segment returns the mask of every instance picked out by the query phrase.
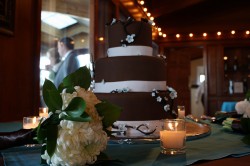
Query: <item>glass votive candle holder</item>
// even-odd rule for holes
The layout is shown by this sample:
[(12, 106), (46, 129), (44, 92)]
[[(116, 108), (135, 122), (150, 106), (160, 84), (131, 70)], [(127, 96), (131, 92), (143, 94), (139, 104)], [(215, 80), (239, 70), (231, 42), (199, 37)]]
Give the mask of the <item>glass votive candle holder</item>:
[(185, 106), (177, 106), (178, 114), (178, 118), (183, 119), (185, 118)]
[(44, 118), (48, 118), (49, 114), (48, 113), (48, 108), (46, 107), (40, 107), (39, 110), (39, 117)]
[(23, 117), (23, 129), (33, 129), (37, 127), (39, 125), (40, 121), (40, 117), (36, 116), (30, 116), (28, 117)]
[(163, 122), (163, 126), (161, 131), (160, 132), (160, 139), (161, 153), (166, 154), (172, 155), (181, 154), (185, 153), (186, 135), (186, 129), (185, 120), (183, 119), (165, 119)]

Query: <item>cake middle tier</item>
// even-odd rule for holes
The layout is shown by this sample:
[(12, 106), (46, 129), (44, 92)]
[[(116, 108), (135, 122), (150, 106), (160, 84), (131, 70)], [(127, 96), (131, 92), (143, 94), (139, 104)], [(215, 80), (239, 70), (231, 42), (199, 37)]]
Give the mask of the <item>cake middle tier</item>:
[(131, 89), (134, 91), (149, 92), (153, 90), (153, 89), (164, 90), (166, 89), (166, 68), (165, 63), (162, 59), (157, 57), (141, 56), (123, 56), (121, 57), (111, 57), (98, 59), (95, 64), (95, 92), (101, 92), (108, 93), (113, 90), (125, 88)]
[[(96, 96), (101, 100), (106, 100), (112, 103), (117, 105), (122, 108), (121, 116), (120, 116), (119, 120), (157, 120), (167, 118), (170, 116), (164, 110), (162, 105), (153, 98), (149, 92), (130, 92), (128, 93), (95, 93)], [(166, 93), (162, 93), (160, 94), (164, 94)]]

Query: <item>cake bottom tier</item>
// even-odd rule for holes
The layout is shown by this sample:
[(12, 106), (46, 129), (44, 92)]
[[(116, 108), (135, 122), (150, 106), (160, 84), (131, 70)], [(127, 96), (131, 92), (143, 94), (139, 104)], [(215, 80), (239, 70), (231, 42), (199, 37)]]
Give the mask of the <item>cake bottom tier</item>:
[(169, 111), (169, 113), (168, 113), (164, 111), (163, 106), (159, 103), (151, 96), (151, 92), (130, 92), (128, 93), (95, 93), (99, 100), (106, 100), (121, 107), (123, 111), (122, 112), (120, 117), (119, 120), (128, 120), (132, 121), (143, 120), (157, 120), (167, 118), (172, 118)]

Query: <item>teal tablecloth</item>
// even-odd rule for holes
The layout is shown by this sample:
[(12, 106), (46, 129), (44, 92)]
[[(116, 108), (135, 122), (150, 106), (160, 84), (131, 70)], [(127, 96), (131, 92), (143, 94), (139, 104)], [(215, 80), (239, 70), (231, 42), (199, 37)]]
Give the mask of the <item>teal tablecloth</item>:
[[(235, 133), (225, 132), (227, 131), (222, 130), (222, 126), (215, 124), (211, 124), (212, 130), (211, 135), (195, 140), (187, 141), (186, 146), (186, 154), (174, 156), (167, 156), (160, 153), (160, 146), (158, 141), (148, 142), (134, 142), (134, 144), (118, 144), (117, 141), (110, 141), (105, 152), (113, 161), (112, 161), (106, 165), (120, 165), (149, 166), (153, 165), (157, 166), (166, 165), (190, 165), (198, 161), (203, 160), (210, 160), (219, 159), (228, 156), (238, 157), (250, 154), (250, 146), (245, 145), (241, 140), (243, 135)], [(6, 166), (19, 166), (17, 165), (34, 166), (39, 165), (40, 161), (40, 147), (26, 147), (22, 146), (8, 149), (1, 151)], [(3, 125), (0, 123), (0, 132), (3, 128)]]

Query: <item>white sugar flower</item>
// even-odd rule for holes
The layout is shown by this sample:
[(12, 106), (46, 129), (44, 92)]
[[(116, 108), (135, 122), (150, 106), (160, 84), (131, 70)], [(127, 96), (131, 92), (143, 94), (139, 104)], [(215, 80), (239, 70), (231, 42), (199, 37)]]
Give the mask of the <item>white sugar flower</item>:
[(155, 97), (156, 96), (155, 92), (153, 92), (151, 93), (152, 97)]
[(171, 99), (177, 98), (177, 92), (176, 91), (172, 91), (169, 95)]
[(129, 44), (130, 43), (134, 42), (134, 40), (135, 34), (130, 34), (132, 35), (127, 35), (126, 40)]
[(114, 18), (113, 19), (110, 25), (111, 25), (115, 24), (117, 20)]
[(162, 100), (162, 99), (159, 95), (157, 98), (157, 102), (161, 102)]
[(168, 104), (164, 106), (164, 110), (167, 112), (169, 109), (170, 111), (170, 105)]

